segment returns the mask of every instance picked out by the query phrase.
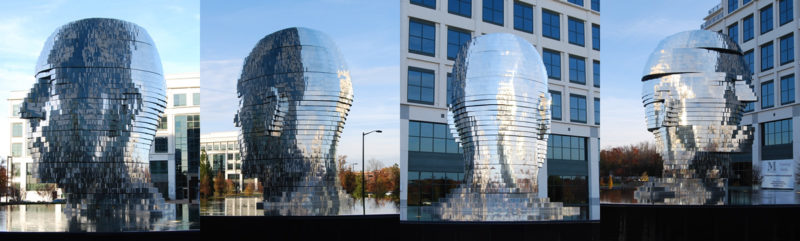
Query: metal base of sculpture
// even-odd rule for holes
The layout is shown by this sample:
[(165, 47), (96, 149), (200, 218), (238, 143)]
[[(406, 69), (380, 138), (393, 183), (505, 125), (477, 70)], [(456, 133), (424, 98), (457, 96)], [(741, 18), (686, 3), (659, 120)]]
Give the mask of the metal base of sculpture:
[(344, 210), (348, 207), (353, 205), (354, 201), (346, 192), (326, 187), (311, 187), (299, 188), (295, 187), (292, 191), (283, 192), (279, 195), (272, 195), (263, 201), (263, 206), (265, 215), (270, 216), (333, 216), (340, 215), (340, 210)]
[(561, 202), (550, 202), (549, 198), (539, 198), (537, 193), (522, 193), (511, 190), (507, 190), (507, 192), (493, 193), (483, 193), (464, 187), (460, 187), (450, 191), (446, 198), (440, 199), (440, 202), (431, 207), (423, 208), (423, 212), (427, 210), (435, 219), (454, 221), (541, 221), (562, 220), (571, 217), (576, 217), (580, 215), (580, 211), (578, 207), (564, 207)]

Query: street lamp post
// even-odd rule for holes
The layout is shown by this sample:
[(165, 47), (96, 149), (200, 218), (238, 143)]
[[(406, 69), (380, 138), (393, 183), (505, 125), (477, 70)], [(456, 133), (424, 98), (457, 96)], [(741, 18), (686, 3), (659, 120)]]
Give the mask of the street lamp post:
[(380, 130), (372, 130), (374, 131), (365, 132), (367, 133), (362, 132), (362, 203), (363, 215), (367, 214), (366, 213), (365, 209), (365, 194), (366, 196), (365, 187), (365, 154), (364, 156), (365, 151), (364, 150), (365, 136), (369, 134), (374, 132), (377, 133), (382, 133), (382, 131)]

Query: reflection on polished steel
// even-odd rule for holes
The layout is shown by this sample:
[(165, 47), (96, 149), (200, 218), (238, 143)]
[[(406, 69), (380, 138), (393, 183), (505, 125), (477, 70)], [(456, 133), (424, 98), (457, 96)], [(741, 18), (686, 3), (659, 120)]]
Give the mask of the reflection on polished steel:
[(464, 183), (452, 190), (440, 203), (429, 209), (443, 220), (460, 221), (530, 221), (563, 219), (563, 215), (574, 215), (579, 211), (562, 207), (562, 203), (550, 202), (548, 198), (539, 198), (537, 181), (539, 170), (545, 162), (550, 123), (550, 98), (545, 67), (537, 50), (526, 40), (512, 34), (496, 33), (473, 38), (461, 50), (453, 68), (453, 91), (449, 105), (451, 127), (464, 150), (465, 172)]
[(739, 126), (745, 103), (757, 101), (751, 85), (751, 74), (738, 45), (726, 35), (704, 30), (695, 30), (674, 34), (661, 41), (650, 57), (644, 68), (642, 97), (648, 130), (654, 134), (658, 150), (664, 160), (663, 177), (640, 188), (634, 195), (641, 201), (672, 204), (723, 204), (724, 200), (731, 153), (742, 152), (752, 145), (753, 128), (749, 126)]
[(335, 162), (336, 148), (353, 100), (353, 92), (348, 68), (335, 43), (326, 35), (318, 31), (304, 28), (289, 28), (268, 35), (259, 41), (246, 59), (237, 86), (239, 109), (234, 121), (240, 129), (239, 142), (245, 177), (257, 177), (264, 182), (264, 210), (267, 215), (337, 215), (342, 204), (353, 201), (344, 194), (339, 183)]
[(97, 231), (148, 230), (157, 222), (163, 222), (171, 212), (158, 191), (150, 182), (149, 153), (159, 118), (166, 105), (165, 85), (159, 56), (153, 41), (144, 29), (132, 23), (119, 20), (94, 18), (71, 22), (57, 29), (47, 40), (39, 58), (36, 70), (36, 82), (26, 98), (20, 116), (30, 121), (28, 146), (33, 160), (34, 177), (45, 183), (55, 183), (63, 190), (67, 203), (63, 209), (78, 230)]

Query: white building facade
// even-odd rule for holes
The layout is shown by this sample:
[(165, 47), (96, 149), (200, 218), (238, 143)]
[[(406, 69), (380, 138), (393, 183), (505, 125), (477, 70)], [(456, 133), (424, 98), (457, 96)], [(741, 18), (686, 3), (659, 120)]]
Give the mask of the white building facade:
[(157, 186), (164, 196), (170, 200), (193, 200), (198, 198), (197, 188), (199, 184), (198, 171), (200, 155), (200, 82), (199, 73), (178, 74), (166, 75), (167, 91), (167, 107), (162, 117), (150, 152), (151, 174), (152, 182)]
[(402, 0), (401, 5), (400, 127), (401, 131), (401, 220), (425, 220), (418, 208), (436, 202), (463, 179), (464, 164), (458, 147), (449, 133), (446, 122), (449, 78), (459, 47), (472, 37), (490, 33), (512, 33), (530, 41), (542, 55), (548, 72), (550, 93), (553, 97), (553, 111), (552, 132), (548, 146), (548, 160), (540, 172), (539, 181), (540, 197), (549, 196), (552, 201), (564, 202), (566, 206), (580, 206), (582, 219), (599, 220), (599, 182), (600, 76), (600, 0), (539, 1), (535, 0)]
[(749, 105), (745, 109), (746, 113), (741, 123), (755, 127), (752, 153), (746, 153), (733, 163), (734, 183), (748, 184), (753, 174), (762, 188), (782, 190), (796, 189), (797, 163), (800, 159), (797, 153), (800, 148), (800, 143), (792, 141), (800, 139), (800, 133), (793, 131), (800, 128), (800, 106), (795, 97), (800, 93), (797, 88), (798, 62), (794, 60), (797, 55), (797, 35), (800, 28), (800, 22), (794, 20), (800, 13), (796, 8), (798, 1), (792, 0), (721, 0), (721, 3), (709, 11), (701, 28), (726, 34), (734, 38), (741, 48), (753, 74), (753, 86), (759, 101)]
[(255, 179), (245, 180), (241, 173), (242, 165), (238, 142), (238, 131), (229, 131), (227, 132), (214, 132), (201, 135), (201, 149), (206, 151), (212, 170), (213, 175), (216, 176), (218, 172), (223, 172), (224, 178), (233, 181), (237, 191), (244, 191), (246, 183), (254, 182)]

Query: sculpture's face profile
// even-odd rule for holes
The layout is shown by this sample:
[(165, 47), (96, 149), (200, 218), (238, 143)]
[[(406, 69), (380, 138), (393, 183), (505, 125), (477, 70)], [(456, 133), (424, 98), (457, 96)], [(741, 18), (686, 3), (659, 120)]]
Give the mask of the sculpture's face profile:
[(137, 25), (120, 20), (95, 18), (76, 21), (60, 27), (49, 37), (39, 58), (36, 70), (36, 82), (26, 98), (21, 111), (22, 118), (28, 119), (30, 124), (29, 147), (38, 170), (35, 174), (45, 182), (57, 183), (67, 192), (89, 193), (118, 188), (146, 187), (149, 182), (149, 149), (155, 134), (158, 120), (166, 105), (165, 83), (161, 71), (161, 64), (155, 45), (145, 30)]
[(642, 101), (645, 108), (645, 116), (648, 130), (656, 135), (656, 141), (667, 163), (671, 159), (681, 159), (679, 152), (740, 152), (749, 142), (753, 128), (739, 126), (744, 105), (757, 100), (751, 86), (751, 75), (748, 67), (745, 63), (738, 45), (726, 36), (718, 33), (702, 30), (680, 32), (668, 37), (662, 41), (651, 55), (645, 67), (643, 77)]
[(550, 123), (550, 99), (545, 68), (539, 53), (528, 41), (512, 34), (489, 34), (474, 38), (463, 47), (453, 69), (453, 82), (454, 86), (450, 106), (452, 122), (464, 149), (466, 181), (471, 187), (484, 192), (515, 190), (529, 193), (536, 192), (538, 172), (546, 157), (546, 149)]

